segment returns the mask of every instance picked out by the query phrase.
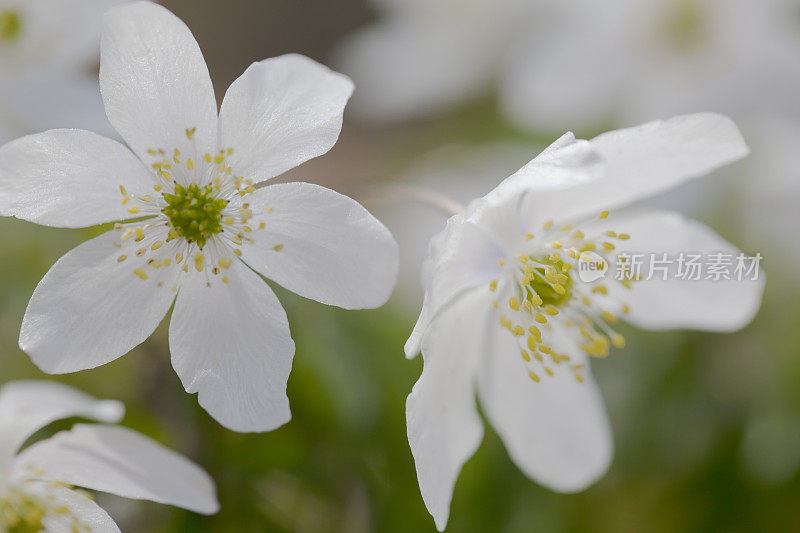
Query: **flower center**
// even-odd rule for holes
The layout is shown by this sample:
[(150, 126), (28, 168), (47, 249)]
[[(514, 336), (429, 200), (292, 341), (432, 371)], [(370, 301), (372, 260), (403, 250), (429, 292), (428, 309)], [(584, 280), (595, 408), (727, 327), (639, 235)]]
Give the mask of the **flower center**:
[[(624, 263), (616, 262), (617, 272), (604, 277), (610, 262), (608, 256), (616, 247), (613, 241), (626, 241), (630, 235), (607, 231), (591, 237), (570, 225), (554, 228), (553, 222), (547, 222), (542, 229), (544, 233), (538, 240), (531, 233), (525, 237), (534, 253), (524, 253), (515, 258), (501, 259), (500, 263), (510, 284), (510, 298), (505, 302), (495, 301), (493, 306), (500, 309), (500, 325), (517, 338), (521, 354), (532, 380), (538, 383), (541, 374), (555, 376), (554, 367), (566, 366), (578, 382), (583, 382), (583, 364), (575, 362), (570, 355), (556, 352), (552, 334), (567, 332), (586, 354), (593, 357), (607, 357), (611, 346), (622, 347), (625, 343), (624, 337), (612, 329), (611, 325), (618, 321), (616, 313), (629, 313), (629, 306), (609, 295), (608, 283), (616, 282), (627, 288), (635, 278)], [(588, 281), (576, 274), (587, 265), (602, 272)], [(498, 287), (498, 280), (492, 280), (489, 289), (494, 292)], [(604, 211), (599, 218), (604, 219), (610, 214)]]
[(0, 12), (0, 41), (14, 41), (21, 35), (21, 23), (19, 13), (14, 10), (4, 10)]
[(679, 52), (685, 53), (696, 49), (702, 45), (707, 35), (707, 16), (703, 7), (697, 0), (676, 0), (669, 16), (665, 17), (666, 22), (662, 34), (671, 47)]
[(44, 519), (46, 512), (38, 502), (23, 493), (16, 490), (8, 490), (0, 500), (0, 525), (5, 526), (2, 530), (11, 533), (32, 533), (42, 531), (44, 527), (41, 521)]
[(571, 291), (573, 282), (571, 277), (565, 274), (570, 267), (556, 254), (536, 259), (531, 256), (529, 261), (525, 261), (523, 268), (525, 275), (524, 280), (527, 286), (525, 291), (528, 298), (533, 299), (536, 294), (544, 306), (551, 305), (557, 307), (567, 302), (572, 298)]
[(196, 243), (199, 249), (203, 249), (208, 239), (223, 231), (222, 214), (229, 201), (215, 197), (212, 185), (201, 186), (196, 184), (190, 184), (185, 187), (176, 183), (172, 193), (164, 193), (163, 197), (167, 204), (161, 211), (168, 217), (171, 227), (182, 237), (191, 243)]

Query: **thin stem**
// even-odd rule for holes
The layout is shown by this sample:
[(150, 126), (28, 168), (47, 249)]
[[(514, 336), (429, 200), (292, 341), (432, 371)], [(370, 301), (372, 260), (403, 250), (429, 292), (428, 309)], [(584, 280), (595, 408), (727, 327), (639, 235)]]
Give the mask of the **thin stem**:
[(414, 202), (426, 205), (444, 213), (449, 216), (466, 213), (466, 206), (443, 195), (434, 191), (414, 186), (400, 185), (385, 185), (370, 190), (367, 194), (362, 197), (362, 201), (373, 205), (399, 203), (400, 202)]

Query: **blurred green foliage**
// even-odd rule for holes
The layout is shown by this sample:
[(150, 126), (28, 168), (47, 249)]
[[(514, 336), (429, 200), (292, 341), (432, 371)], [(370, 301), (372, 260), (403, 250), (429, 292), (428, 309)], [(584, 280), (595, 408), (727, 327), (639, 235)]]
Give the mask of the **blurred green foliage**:
[[(616, 453), (611, 471), (591, 489), (576, 495), (555, 494), (526, 479), (510, 461), (498, 436), (489, 429), (477, 455), (467, 463), (456, 487), (449, 531), (667, 532), (682, 531), (796, 531), (800, 522), (800, 441), (800, 332), (795, 326), (800, 318), (796, 295), (777, 290), (769, 292), (766, 307), (753, 327), (731, 336), (680, 333), (649, 334), (628, 330), (629, 347), (593, 364), (615, 429)], [(298, 350), (288, 388), (294, 419), (284, 427), (267, 434), (238, 435), (219, 426), (183, 390), (169, 363), (165, 321), (153, 337), (128, 355), (99, 369), (56, 378), (100, 397), (122, 399), (129, 409), (124, 423), (195, 459), (209, 470), (218, 483), (222, 511), (210, 518), (150, 503), (127, 503), (117, 498), (98, 496), (126, 531), (207, 531), (386, 532), (433, 531), (433, 524), (421, 500), (405, 432), (404, 400), (421, 370), (421, 360), (405, 361), (401, 347), (414, 321), (412, 314), (394, 304), (377, 311), (348, 312), (309, 302), (277, 288), (289, 315)], [(0, 221), (1, 272), (0, 338), (2, 379), (45, 378), (16, 347), (17, 329), (29, 295), (50, 264), (73, 245), (97, 232), (41, 228), (11, 219)], [(61, 422), (43, 433), (68, 427)]]

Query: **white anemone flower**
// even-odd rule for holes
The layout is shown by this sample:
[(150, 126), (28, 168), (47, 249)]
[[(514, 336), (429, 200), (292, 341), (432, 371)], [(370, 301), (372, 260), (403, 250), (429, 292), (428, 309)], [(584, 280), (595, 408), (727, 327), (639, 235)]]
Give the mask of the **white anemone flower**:
[(106, 16), (102, 39), (100, 82), (108, 118), (130, 147), (82, 130), (56, 130), (19, 139), (0, 148), (0, 213), (49, 226), (80, 227), (133, 218), (70, 251), (53, 266), (35, 289), (24, 318), (18, 343), (41, 369), (49, 373), (73, 372), (109, 363), (146, 340), (175, 302), (168, 334), (172, 363), (188, 393), (199, 392), (199, 403), (224, 426), (237, 431), (271, 431), (291, 418), (285, 389), (294, 353), (286, 313), (259, 273), (301, 296), (348, 309), (378, 307), (389, 298), (397, 273), (397, 246), (387, 229), (354, 200), (309, 182), (257, 185), (331, 149), (340, 132), (343, 110), (353, 88), (350, 80), (302, 56), (288, 55), (253, 64), (227, 91), (218, 116), (212, 84), (201, 51), (186, 25), (163, 7), (146, 1), (115, 7)]
[(30, 531), (86, 533), (120, 532), (114, 521), (86, 492), (73, 487), (81, 487), (126, 497), (178, 506), (201, 514), (213, 514), (219, 510), (214, 483), (204, 470), (184, 457), (132, 430), (118, 426), (98, 424), (78, 424), (47, 439), (38, 441), (19, 451), (23, 444), (40, 429), (57, 420), (74, 417), (81, 417), (114, 424), (123, 418), (124, 406), (116, 401), (95, 399), (73, 388), (53, 382), (19, 381), (5, 384), (0, 390), (0, 531)]
[(609, 276), (583, 281), (577, 273), (579, 261), (587, 254), (612, 268), (626, 265), (622, 254), (654, 253), (675, 255), (680, 252), (739, 253), (736, 249), (704, 225), (667, 211), (609, 212), (672, 187), (747, 155), (748, 150), (735, 124), (719, 114), (688, 115), (607, 133), (590, 141), (578, 140), (568, 133), (497, 188), (448, 221), (447, 229), (432, 240), (426, 272), (425, 302), (417, 324), (405, 347), (408, 358), (422, 351), (425, 369), (407, 400), (408, 435), (424, 500), (440, 531), (446, 526), (454, 484), (462, 465), (477, 449), (484, 429), (475, 404), (476, 390), (485, 414), (499, 434), (514, 462), (532, 479), (557, 491), (581, 491), (605, 472), (612, 456), (612, 438), (601, 397), (589, 371), (588, 356), (606, 357), (611, 346), (625, 345), (614, 324), (621, 319), (648, 330), (680, 328), (730, 332), (747, 324), (759, 308), (764, 279), (683, 281), (674, 275), (649, 279), (647, 267), (639, 275)]
[(0, 0), (0, 144), (19, 136), (49, 128), (64, 127), (79, 127), (110, 130), (104, 114), (96, 77), (90, 73), (97, 63), (103, 12), (123, 0)]
[(797, 115), (796, 95), (800, 89), (800, 66), (796, 59), (800, 51), (800, 34), (796, 22), (798, 5), (795, 0), (623, 0), (610, 3), (604, 0), (564, 0), (553, 10), (548, 30), (528, 34), (527, 42), (516, 47), (514, 59), (507, 62), (501, 86), (501, 99), (508, 117), (526, 127), (541, 129), (564, 127), (592, 127), (615, 116), (625, 121), (638, 121), (648, 117), (707, 110), (737, 114), (768, 109)]
[(355, 111), (366, 119), (393, 120), (418, 118), (427, 114), (439, 114), (491, 89), (507, 57), (524, 35), (531, 31), (532, 15), (544, 0), (405, 0), (373, 0), (382, 16), (381, 20), (355, 33), (344, 42), (338, 52), (338, 63), (343, 71), (354, 78), (358, 87), (353, 103)]

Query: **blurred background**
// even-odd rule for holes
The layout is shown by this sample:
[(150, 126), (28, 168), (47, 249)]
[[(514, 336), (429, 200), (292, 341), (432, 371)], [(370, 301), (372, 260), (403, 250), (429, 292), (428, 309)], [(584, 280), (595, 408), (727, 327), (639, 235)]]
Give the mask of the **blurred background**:
[[(207, 59), (218, 96), (251, 62), (289, 52), (302, 53), (354, 77), (356, 90), (339, 143), (329, 154), (296, 169), (285, 178), (317, 182), (359, 199), (393, 230), (401, 246), (401, 277), (393, 301), (378, 311), (347, 312), (305, 300), (275, 287), (289, 315), (297, 350), (288, 390), (294, 420), (270, 434), (240, 435), (218, 426), (183, 389), (169, 362), (166, 323), (133, 353), (101, 368), (56, 378), (98, 397), (120, 399), (129, 407), (124, 423), (188, 455), (207, 468), (218, 483), (222, 512), (207, 519), (176, 508), (98, 496), (124, 532), (287, 531), (305, 532), (434, 531), (433, 522), (422, 503), (405, 431), (404, 401), (421, 371), (421, 360), (406, 361), (401, 350), (422, 302), (419, 271), (430, 237), (444, 227), (445, 216), (381, 193), (383, 184), (424, 186), (465, 202), (487, 192), (568, 129), (586, 139), (606, 130), (695, 111), (719, 111), (734, 117), (754, 152), (748, 159), (653, 202), (702, 219), (743, 250), (762, 253), (768, 282), (763, 308), (753, 325), (733, 335), (623, 331), (630, 345), (593, 365), (614, 428), (616, 455), (608, 475), (583, 493), (563, 496), (541, 488), (518, 471), (489, 425), (481, 449), (465, 466), (455, 491), (448, 531), (658, 532), (745, 531), (800, 531), (800, 209), (800, 1), (767, 0), (163, 0), (192, 29)], [(38, 57), (21, 63), (2, 49), (9, 30), (0, 26), (0, 141), (54, 126), (84, 126), (98, 112), (95, 129), (105, 130), (96, 87), (96, 51), (87, 65), (76, 66), (86, 93), (66, 88), (76, 72), (37, 67)], [(16, 346), (20, 322), (35, 284), (63, 253), (100, 230), (52, 229), (0, 218), (0, 381), (45, 377)], [(32, 90), (56, 86), (82, 121), (47, 113), (49, 99)]]

